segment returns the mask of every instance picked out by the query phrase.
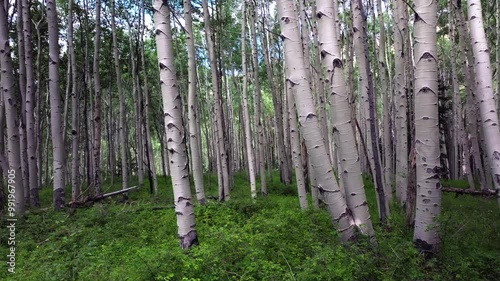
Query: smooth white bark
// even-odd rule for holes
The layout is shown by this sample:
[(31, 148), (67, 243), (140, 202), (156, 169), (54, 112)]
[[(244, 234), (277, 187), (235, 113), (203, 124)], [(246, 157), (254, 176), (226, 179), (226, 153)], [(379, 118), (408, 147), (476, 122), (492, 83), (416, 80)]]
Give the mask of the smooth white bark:
[(321, 136), (321, 130), (312, 95), (307, 78), (306, 69), (304, 63), (300, 34), (298, 27), (298, 23), (297, 12), (294, 8), (293, 0), (279, 0), (277, 3), (281, 29), (281, 35), (284, 41), (285, 60), (287, 67), (287, 81), (294, 90), (294, 96), (295, 100), (300, 100), (297, 110), (300, 127), (300, 129), (305, 141), (313, 170), (317, 180), (317, 186), (312, 188), (317, 188), (322, 195), (325, 204), (334, 224), (340, 233), (342, 241), (345, 242), (353, 238), (353, 231), (354, 223), (350, 211), (347, 206), (343, 195), (340, 190), (333, 173), (332, 166), (328, 157), (327, 150), (324, 141)]
[(329, 86), (331, 109), (331, 116), (333, 124), (333, 133), (335, 145), (338, 149), (339, 161), (339, 167), (338, 174), (343, 180), (347, 205), (352, 212), (355, 224), (363, 235), (369, 236), (373, 243), (375, 240), (375, 233), (371, 221), (363, 182), (361, 174), (361, 168), (359, 160), (359, 155), (354, 140), (355, 135), (351, 125), (351, 108), (349, 102), (349, 95), (345, 78), (343, 64), (340, 55), (340, 48), (335, 30), (330, 27), (337, 24), (334, 19), (338, 17), (338, 12), (334, 7), (332, 1), (326, 0), (317, 0), (318, 33), (323, 66), (326, 70), (326, 82)]
[(155, 33), (157, 48), (158, 61), (160, 72), (160, 81), (162, 94), (165, 126), (170, 163), (170, 167), (174, 196), (175, 210), (177, 217), (178, 233), (182, 249), (188, 248), (198, 243), (198, 238), (195, 219), (193, 202), (190, 187), (188, 169), (187, 151), (185, 141), (185, 132), (182, 120), (182, 108), (176, 75), (170, 20), (170, 12), (168, 7), (164, 4), (162, 0), (154, 0), (153, 2)]
[[(481, 4), (481, 0), (468, 0), (468, 15), (471, 33), (471, 43), (475, 61), (475, 69), (477, 90), (483, 131), (486, 144), (486, 153), (489, 161), (495, 189), (500, 190), (500, 139), (499, 118), (496, 110), (496, 106), (494, 96), (492, 75), (490, 57), (490, 52), (488, 46), (488, 41), (483, 24)], [(500, 205), (500, 192), (497, 199)]]
[[(13, 175), (11, 180), (6, 182), (11, 186), (8, 189), (9, 194), (14, 188), (15, 204), (15, 214), (18, 216), (23, 216), (25, 211), (24, 192), (23, 182), (21, 180), (21, 160), (19, 140), (18, 119), (18, 114), (17, 109), (18, 101), (14, 95), (14, 78), (8, 29), (7, 9), (0, 9), (0, 64), (2, 76), (0, 76), (1, 82), (1, 87), (3, 98), (3, 102), (5, 110), (7, 133), (7, 156), (9, 165), (7, 173)], [(5, 5), (7, 1), (0, 0), (1, 8)]]
[(202, 155), (200, 137), (197, 125), (200, 121), (197, 112), (197, 81), (196, 64), (195, 41), (192, 25), (192, 9), (190, 0), (184, 0), (184, 7), (186, 35), (188, 54), (188, 69), (189, 73), (188, 78), (188, 106), (189, 138), (191, 155), (191, 159), (193, 175), (197, 199), (200, 204), (204, 204), (206, 200), (205, 196), (203, 174)]
[(439, 217), (441, 208), (440, 157), (440, 140), (438, 110), (438, 65), (436, 28), (437, 22), (437, 0), (417, 0), (414, 7), (416, 12), (414, 26), (415, 43), (414, 48), (415, 74), (415, 137), (417, 190), (414, 241), (417, 247), (421, 251), (434, 253), (438, 251), (440, 242), (437, 218)]
[(47, 17), (49, 28), (49, 86), (51, 114), (51, 127), (53, 150), (53, 170), (54, 174), (53, 185), (53, 200), (55, 210), (63, 209), (65, 206), (65, 168), (67, 164), (63, 139), (61, 108), (61, 99), (59, 91), (59, 45), (58, 41), (59, 39), (57, 13), (55, 0), (47, 0)]

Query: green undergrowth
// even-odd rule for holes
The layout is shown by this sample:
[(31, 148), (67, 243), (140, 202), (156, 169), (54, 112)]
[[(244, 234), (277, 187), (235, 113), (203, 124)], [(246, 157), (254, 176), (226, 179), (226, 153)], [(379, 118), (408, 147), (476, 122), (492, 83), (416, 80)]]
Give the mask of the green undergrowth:
[[(498, 280), (500, 273), (500, 224), (498, 218), (499, 210), (495, 200), (443, 194), (442, 237), (443, 241), (440, 255), (427, 261), (413, 248), (411, 230), (407, 228), (400, 210), (394, 204), (389, 228), (376, 225), (378, 247), (374, 250), (363, 237), (346, 247), (339, 244), (337, 234), (331, 225), (331, 220), (324, 209), (300, 211), (295, 187), (280, 184), (277, 175), (268, 181), (269, 196), (251, 200), (248, 181), (243, 174), (236, 174), (231, 201), (224, 203), (211, 200), (206, 206), (195, 206), (200, 245), (188, 251), (181, 250), (178, 243), (175, 214), (172, 208), (173, 201), (170, 183), (164, 178), (159, 179), (160, 192), (157, 198), (150, 198), (148, 182), (142, 189), (130, 193), (127, 201), (119, 197), (96, 204), (92, 207), (63, 212), (46, 211), (30, 212), (24, 221), (17, 222), (16, 274), (7, 274), (5, 262), (0, 273), (0, 280), (38, 281), (53, 280), (135, 280), (190, 280), (424, 280)], [(373, 185), (366, 181), (369, 205), (374, 223), (378, 216)], [(208, 195), (217, 196), (216, 176), (206, 175), (205, 180)], [(0, 246), (2, 257), (6, 256), (7, 234), (2, 227)], [(41, 195), (44, 206), (50, 206), (51, 190), (43, 189)], [(105, 185), (107, 191), (119, 189), (119, 185)]]

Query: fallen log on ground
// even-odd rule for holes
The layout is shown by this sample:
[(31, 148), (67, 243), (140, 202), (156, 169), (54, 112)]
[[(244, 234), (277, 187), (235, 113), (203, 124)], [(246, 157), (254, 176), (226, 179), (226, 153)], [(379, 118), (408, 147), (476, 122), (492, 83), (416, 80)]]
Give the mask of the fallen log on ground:
[(88, 197), (83, 200), (79, 201), (72, 201), (68, 203), (68, 206), (72, 208), (89, 206), (97, 202), (106, 198), (125, 193), (132, 191), (138, 188), (140, 186), (135, 186), (131, 187), (108, 193), (96, 195), (98, 196)]
[(442, 192), (449, 192), (456, 193), (458, 197), (458, 195), (463, 195), (465, 194), (475, 196), (494, 196), (498, 194), (498, 190), (490, 189), (483, 189), (479, 190), (469, 189), (465, 189), (449, 187), (442, 187)]

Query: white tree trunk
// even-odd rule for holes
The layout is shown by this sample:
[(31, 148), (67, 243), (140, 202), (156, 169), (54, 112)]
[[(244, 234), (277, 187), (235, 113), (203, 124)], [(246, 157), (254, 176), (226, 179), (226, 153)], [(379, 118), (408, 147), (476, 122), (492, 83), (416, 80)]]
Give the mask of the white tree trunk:
[(308, 152), (315, 175), (317, 179), (317, 188), (323, 196), (326, 206), (334, 224), (340, 233), (342, 241), (345, 242), (353, 238), (353, 231), (354, 223), (350, 211), (347, 206), (344, 198), (335, 179), (324, 141), (321, 136), (321, 130), (308, 80), (304, 62), (297, 16), (297, 11), (295, 11), (293, 1), (289, 0), (280, 0), (277, 2), (281, 28), (281, 35), (284, 40), (285, 61), (287, 66), (287, 81), (294, 90), (294, 99), (302, 101), (297, 108), (301, 133), (304, 137)]
[(381, 87), (381, 93), (383, 96), (383, 108), (384, 112), (383, 117), (383, 122), (384, 166), (384, 172), (386, 192), (386, 197), (388, 202), (392, 202), (393, 170), (392, 168), (393, 164), (392, 138), (390, 122), (391, 124), (390, 96), (392, 92), (389, 86), (386, 59), (386, 39), (384, 15), (381, 0), (377, 0), (377, 11), (379, 20), (380, 38), (378, 57), (379, 72)]
[(229, 200), (230, 194), (228, 158), (225, 142), (225, 131), (222, 123), (223, 121), (224, 115), (222, 111), (222, 101), (217, 74), (217, 64), (215, 50), (210, 22), (210, 15), (207, 0), (203, 0), (202, 2), (206, 37), (207, 41), (211, 72), (212, 89), (214, 94), (214, 112), (217, 117), (213, 120), (216, 122), (217, 132), (217, 136), (218, 156), (220, 159), (220, 167), (221, 177), (219, 181), (220, 196), (219, 200)]
[(96, 0), (96, 6), (95, 11), (96, 15), (95, 24), (94, 56), (93, 67), (93, 73), (95, 96), (94, 105), (93, 126), (94, 131), (93, 140), (93, 164), (94, 168), (93, 170), (94, 192), (96, 196), (102, 192), (100, 175), (101, 145), (101, 97), (100, 74), (100, 50), (101, 40), (100, 36), (101, 32), (101, 0)]
[(255, 170), (254, 159), (251, 136), (250, 119), (248, 99), (248, 79), (247, 75), (246, 54), (246, 0), (242, 4), (242, 24), (241, 22), (242, 30), (241, 36), (242, 64), (242, 74), (243, 84), (242, 97), (243, 117), (243, 121), (245, 136), (245, 141), (247, 157), (250, 182), (251, 196), (255, 199), (257, 195), (256, 184), (256, 179)]
[(264, 116), (262, 108), (261, 93), (259, 74), (258, 48), (257, 41), (257, 36), (255, 30), (256, 7), (252, 3), (250, 6), (248, 22), (250, 29), (250, 36), (252, 53), (254, 90), (255, 112), (256, 140), (256, 153), (258, 153), (258, 167), (261, 185), (261, 191), (263, 195), (267, 195), (267, 188), (265, 171), (264, 132), (262, 121)]
[[(149, 118), (150, 113), (149, 108), (150, 108), (149, 103), (150, 103), (148, 78), (146, 66), (146, 62), (144, 53), (144, 35), (146, 27), (145, 20), (145, 13), (144, 9), (145, 5), (142, 5), (141, 11), (142, 17), (141, 35), (140, 40), (140, 44), (141, 66), (142, 64), (141, 72), (143, 84), (144, 112), (143, 116), (144, 120), (145, 141), (146, 141), (148, 164), (151, 175), (150, 181), (152, 179), (153, 190), (153, 194), (156, 196), (158, 193), (158, 184), (156, 168), (154, 153), (154, 149), (152, 143), (152, 139), (151, 128)], [(144, 4), (145, 0), (143, 0)]]
[(469, 188), (474, 189), (475, 185), (469, 162), (470, 157), (469, 153), (467, 136), (464, 130), (463, 117), (463, 109), (458, 78), (457, 63), (457, 49), (455, 37), (455, 20), (454, 22), (455, 10), (453, 7), (453, 0), (450, 0), (450, 12), (449, 16), (450, 28), (451, 52), (451, 60), (452, 82), (453, 95), (454, 137), (457, 146), (455, 148), (455, 160), (458, 168), (457, 175), (459, 178), (464, 172), (467, 177)]
[(362, 234), (370, 237), (372, 243), (375, 243), (375, 233), (371, 221), (361, 173), (361, 168), (359, 160), (359, 155), (356, 148), (354, 140), (355, 135), (351, 125), (351, 108), (349, 104), (349, 95), (345, 78), (343, 64), (340, 55), (340, 48), (335, 30), (330, 27), (338, 24), (334, 21), (338, 16), (338, 12), (333, 6), (332, 1), (326, 0), (317, 0), (318, 33), (322, 57), (323, 66), (326, 70), (326, 82), (328, 82), (330, 87), (330, 102), (332, 106), (331, 115), (333, 126), (333, 133), (335, 145), (338, 149), (339, 161), (340, 163), (338, 173), (343, 180), (347, 205), (351, 211), (356, 225)]
[(71, 174), (71, 182), (72, 188), (71, 201), (76, 202), (80, 195), (80, 189), (79, 185), (80, 181), (79, 170), (79, 121), (79, 108), (78, 104), (79, 94), (77, 90), (77, 81), (76, 56), (73, 41), (74, 34), (73, 30), (73, 10), (74, 0), (69, 0), (68, 7), (68, 48), (72, 73), (71, 77), (72, 81), (72, 91), (71, 95), (72, 103), (71, 107), (72, 111), (72, 128), (71, 132), (72, 138), (72, 151)]
[(125, 97), (123, 92), (121, 72), (121, 67), (119, 58), (117, 36), (115, 16), (115, 0), (111, 0), (111, 5), (112, 13), (111, 20), (112, 30), (113, 52), (115, 68), (116, 79), (119, 98), (119, 135), (120, 143), (122, 179), (122, 189), (128, 188), (128, 163), (127, 159), (128, 139), (126, 135), (126, 128), (125, 109), (126, 111), (125, 102)]
[[(137, 73), (136, 68), (137, 70), (136, 60), (134, 56), (134, 52), (130, 52), (130, 62), (132, 70), (133, 82), (132, 97), (135, 104), (134, 108), (135, 114), (135, 134), (136, 144), (135, 142), (137, 157), (137, 173), (139, 186), (142, 186), (144, 182), (144, 176), (143, 153), (143, 141), (141, 116), (140, 101), (140, 95), (138, 83)], [(131, 50), (135, 48), (132, 42), (132, 35), (129, 38), (129, 45)], [(131, 28), (129, 30), (130, 34), (134, 34)]]
[[(473, 52), (475, 60), (475, 70), (478, 96), (480, 101), (479, 106), (481, 115), (483, 132), (486, 143), (486, 151), (494, 181), (494, 187), (500, 190), (500, 139), (499, 118), (496, 110), (496, 106), (494, 98), (492, 73), (491, 72), (490, 54), (488, 46), (488, 40), (486, 36), (483, 24), (481, 4), (481, 0), (468, 0), (468, 15), (471, 33), (471, 43), (473, 47)], [(500, 205), (500, 192), (497, 199)]]
[(189, 92), (188, 101), (188, 112), (189, 132), (190, 136), (189, 139), (190, 144), (192, 168), (196, 193), (197, 199), (200, 204), (205, 204), (206, 200), (205, 196), (203, 174), (202, 155), (200, 139), (201, 136), (198, 133), (197, 125), (200, 121), (197, 112), (197, 83), (195, 43), (195, 39), (192, 28), (192, 9), (190, 0), (184, 0), (185, 27), (187, 32), (186, 36), (188, 51), (188, 65), (189, 71), (188, 94)]
[(171, 165), (171, 171), (174, 196), (175, 210), (177, 217), (178, 233), (182, 249), (189, 248), (198, 243), (198, 238), (195, 219), (193, 202), (190, 187), (188, 169), (188, 163), (185, 139), (185, 132), (182, 120), (182, 107), (177, 84), (170, 20), (170, 12), (168, 7), (164, 4), (162, 0), (154, 0), (153, 4), (156, 41), (157, 45), (158, 62), (160, 70), (160, 81), (162, 93), (165, 124), (167, 143)]
[[(0, 64), (2, 76), (0, 76), (3, 99), (5, 109), (7, 133), (7, 154), (9, 165), (7, 173), (13, 175), (12, 181), (7, 181), (9, 194), (14, 188), (15, 203), (15, 214), (18, 216), (23, 216), (25, 211), (24, 196), (24, 190), (21, 171), (21, 160), (19, 140), (18, 119), (19, 116), (17, 110), (18, 102), (14, 94), (14, 79), (11, 52), (9, 41), (7, 9), (0, 9)], [(1, 8), (6, 4), (5, 0), (0, 0)]]
[(28, 166), (29, 172), (29, 185), (31, 205), (36, 207), (40, 206), (38, 191), (38, 172), (36, 152), (35, 124), (34, 115), (34, 111), (35, 101), (34, 96), (35, 88), (34, 81), (35, 81), (33, 64), (31, 29), (31, 19), (27, 0), (23, 0), (22, 2), (24, 45), (26, 69), (26, 123), (27, 145)]
[(61, 99), (59, 91), (59, 47), (58, 38), (59, 40), (57, 13), (55, 0), (47, 0), (47, 17), (49, 29), (49, 84), (51, 115), (51, 127), (53, 150), (53, 167), (54, 171), (53, 188), (53, 198), (54, 208), (58, 210), (65, 208), (65, 168), (67, 164), (63, 139), (61, 109)]
[(394, 13), (395, 22), (394, 29), (395, 61), (395, 97), (396, 119), (395, 125), (396, 135), (396, 195), (403, 207), (405, 204), (407, 195), (408, 177), (408, 142), (407, 113), (407, 93), (405, 64), (407, 54), (404, 49), (404, 41), (407, 31), (408, 23), (405, 18), (406, 8), (406, 4), (401, 0), (396, 0), (395, 4)]
[(438, 67), (436, 26), (437, 22), (437, 1), (417, 0), (415, 4), (415, 18), (414, 29), (415, 43), (414, 47), (415, 75), (415, 130), (416, 168), (417, 190), (414, 241), (419, 251), (434, 253), (438, 251), (440, 240), (437, 218), (440, 216), (441, 202), (440, 163), (440, 140), (438, 110)]
[(389, 193), (384, 184), (379, 146), (378, 133), (378, 123), (375, 99), (375, 93), (373, 83), (373, 75), (370, 68), (367, 30), (367, 26), (364, 9), (361, 0), (351, 0), (351, 11), (353, 19), (353, 38), (356, 58), (358, 62), (359, 81), (360, 93), (360, 99), (362, 110), (361, 126), (366, 126), (365, 142), (370, 165), (376, 190), (380, 219), (381, 221), (385, 221), (389, 214), (389, 206), (387, 198), (387, 193)]
[(295, 102), (294, 97), (293, 89), (290, 83), (288, 83), (287, 92), (287, 97), (288, 105), (287, 107), (289, 115), (290, 133), (291, 142), (292, 150), (292, 158), (295, 171), (296, 181), (300, 206), (302, 210), (306, 210), (308, 207), (308, 203), (306, 189), (306, 185), (304, 175), (304, 167), (302, 162), (301, 147), (301, 143), (298, 129), (297, 120), (297, 111)]

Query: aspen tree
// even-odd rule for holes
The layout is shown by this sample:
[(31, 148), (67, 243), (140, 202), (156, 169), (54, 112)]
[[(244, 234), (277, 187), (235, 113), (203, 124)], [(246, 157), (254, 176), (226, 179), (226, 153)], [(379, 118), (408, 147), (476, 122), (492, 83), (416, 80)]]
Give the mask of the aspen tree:
[(23, 216), (25, 211), (24, 192), (23, 182), (20, 180), (21, 174), (21, 160), (19, 140), (18, 119), (18, 114), (17, 110), (18, 102), (14, 94), (14, 76), (9, 39), (7, 11), (6, 4), (9, 4), (4, 0), (0, 0), (0, 64), (2, 76), (0, 76), (3, 101), (5, 113), (5, 118), (7, 130), (7, 140), (8, 174), (13, 174), (13, 179), (9, 184), (13, 185), (15, 189), (15, 213), (19, 216)]
[[(496, 106), (494, 96), (490, 57), (490, 52), (488, 46), (488, 41), (483, 24), (482, 9), (480, 0), (468, 0), (468, 15), (470, 27), (472, 49), (475, 63), (475, 69), (479, 106), (483, 131), (486, 144), (486, 149), (487, 157), (490, 163), (491, 173), (493, 177), (494, 187), (500, 191), (500, 139), (499, 118), (496, 110)], [(500, 205), (500, 192), (498, 195), (498, 202)]]
[(195, 41), (192, 25), (192, 9), (190, 0), (184, 0), (184, 8), (186, 35), (188, 54), (188, 69), (189, 73), (188, 82), (188, 107), (189, 137), (191, 156), (192, 169), (197, 199), (200, 204), (205, 204), (206, 201), (204, 187), (203, 174), (202, 155), (200, 139), (201, 135), (198, 134), (197, 123), (200, 122), (197, 112), (197, 106), (196, 102), (197, 98), (197, 83)]
[(340, 56), (340, 47), (338, 42), (337, 33), (330, 27), (338, 24), (335, 20), (338, 16), (338, 12), (333, 5), (332, 1), (326, 0), (316, 0), (317, 7), (318, 35), (323, 67), (326, 69), (326, 81), (329, 87), (330, 96), (329, 97), (332, 106), (331, 115), (333, 126), (333, 133), (335, 145), (338, 149), (340, 163), (338, 173), (343, 180), (347, 205), (352, 212), (353, 219), (356, 225), (362, 234), (370, 237), (371, 241), (375, 244), (375, 233), (371, 221), (361, 173), (361, 168), (359, 160), (359, 155), (356, 148), (354, 140), (355, 135), (351, 125), (351, 108), (349, 104), (349, 95), (345, 78), (342, 60)]
[(438, 110), (438, 67), (436, 27), (437, 23), (437, 0), (415, 0), (414, 40), (415, 82), (415, 138), (417, 191), (414, 239), (416, 246), (420, 251), (434, 253), (438, 251), (440, 242), (437, 218), (439, 217), (441, 208), (440, 159), (440, 140)]
[(360, 95), (362, 111), (365, 117), (368, 116), (366, 120), (368, 123), (366, 129), (365, 141), (370, 165), (372, 169), (372, 173), (375, 184), (379, 210), (380, 220), (384, 222), (389, 214), (389, 207), (387, 197), (388, 190), (386, 190), (382, 176), (381, 161), (378, 136), (378, 124), (375, 105), (375, 96), (372, 73), (370, 68), (369, 57), (366, 17), (361, 0), (351, 0), (351, 11), (353, 19), (353, 39), (356, 58), (358, 62), (358, 66), (360, 85)]
[(53, 198), (54, 208), (57, 210), (63, 209), (65, 205), (65, 168), (67, 164), (63, 139), (61, 108), (61, 99), (59, 91), (59, 45), (58, 40), (59, 36), (58, 31), (58, 25), (56, 5), (55, 0), (47, 0), (47, 16), (49, 35), (49, 85), (51, 114), (51, 127), (53, 150), (53, 170), (54, 174), (53, 185)]
[(342, 242), (346, 242), (353, 238), (354, 221), (348, 208), (334, 176), (331, 163), (326, 152), (326, 147), (321, 135), (321, 130), (312, 95), (307, 79), (307, 75), (303, 57), (303, 53), (298, 25), (298, 21), (297, 12), (294, 7), (293, 1), (289, 0), (278, 0), (277, 5), (281, 28), (281, 35), (284, 41), (285, 62), (287, 66), (287, 82), (292, 89), (295, 100), (300, 100), (301, 102), (297, 108), (300, 130), (303, 135), (312, 166), (314, 170), (314, 174), (317, 178), (317, 188), (322, 195), (325, 204), (334, 224), (340, 233)]
[(165, 125), (169, 158), (171, 162), (170, 166), (174, 196), (175, 210), (177, 218), (178, 232), (181, 248), (186, 249), (198, 244), (198, 238), (189, 180), (187, 152), (185, 141), (185, 132), (182, 120), (182, 108), (175, 67), (171, 27), (170, 20), (170, 11), (166, 4), (166, 1), (160, 0), (153, 0), (155, 35), (157, 47), (158, 63), (160, 71), (160, 81), (162, 94)]
[(119, 98), (119, 132), (121, 159), (122, 187), (124, 189), (128, 188), (128, 170), (127, 155), (126, 151), (128, 148), (128, 139), (126, 135), (125, 103), (125, 97), (123, 92), (121, 72), (121, 67), (119, 57), (117, 37), (116, 23), (115, 16), (115, 0), (111, 0), (111, 17), (112, 35), (113, 51), (116, 80)]

